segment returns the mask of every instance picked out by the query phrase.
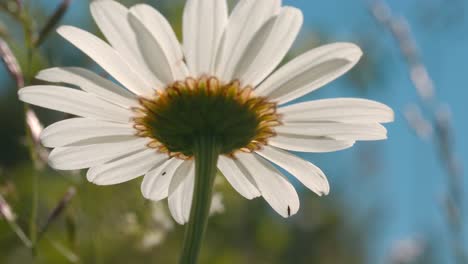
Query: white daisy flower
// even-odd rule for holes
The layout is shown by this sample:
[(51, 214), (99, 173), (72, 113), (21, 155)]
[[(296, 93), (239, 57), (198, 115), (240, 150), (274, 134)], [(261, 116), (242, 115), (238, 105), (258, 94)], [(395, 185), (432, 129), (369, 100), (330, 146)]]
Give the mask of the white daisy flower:
[(92, 16), (109, 43), (85, 31), (71, 26), (59, 27), (58, 33), (90, 57), (116, 80), (117, 84), (83, 68), (51, 68), (38, 73), (37, 79), (64, 85), (40, 85), (23, 88), (19, 92), (20, 99), (27, 103), (79, 116), (50, 125), (40, 134), (43, 145), (53, 149), (49, 158), (50, 165), (59, 170), (88, 169), (87, 180), (99, 185), (119, 184), (144, 175), (141, 189), (144, 197), (157, 201), (168, 198), (169, 208), (175, 220), (181, 224), (188, 222), (195, 182), (195, 167), (194, 150), (199, 143), (196, 139), (210, 134), (219, 154), (217, 167), (234, 189), (249, 200), (261, 196), (284, 218), (293, 215), (299, 210), (299, 198), (292, 184), (272, 164), (280, 166), (318, 195), (329, 194), (329, 184), (323, 172), (316, 166), (288, 152), (329, 152), (350, 148), (357, 140), (380, 140), (386, 138), (386, 129), (380, 124), (393, 121), (393, 111), (381, 103), (362, 99), (344, 98), (319, 100), (287, 105), (286, 104), (327, 84), (351, 69), (363, 54), (357, 45), (349, 43), (336, 43), (319, 47), (299, 56), (274, 72), (296, 39), (303, 21), (301, 11), (292, 7), (283, 7), (280, 0), (240, 0), (229, 16), (225, 0), (188, 0), (183, 14), (183, 46), (179, 43), (167, 20), (156, 9), (144, 4), (138, 4), (129, 9), (112, 0), (98, 0), (91, 3)]

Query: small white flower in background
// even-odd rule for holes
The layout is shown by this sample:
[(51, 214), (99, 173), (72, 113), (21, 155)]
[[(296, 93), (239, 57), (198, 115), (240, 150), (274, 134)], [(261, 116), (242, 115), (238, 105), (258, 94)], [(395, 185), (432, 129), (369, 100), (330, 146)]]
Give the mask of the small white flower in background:
[(161, 230), (151, 230), (149, 231), (144, 233), (143, 240), (142, 238), (141, 244), (141, 248), (144, 250), (149, 250), (155, 247), (160, 245), (164, 240), (166, 236), (167, 233)]
[(380, 123), (393, 122), (393, 112), (389, 107), (374, 101), (350, 98), (325, 99), (288, 105), (286, 104), (327, 84), (351, 69), (363, 54), (357, 45), (349, 43), (334, 43), (311, 50), (274, 71), (287, 53), (297, 36), (302, 24), (302, 11), (292, 7), (281, 7), (281, 0), (240, 0), (229, 16), (225, 0), (188, 0), (183, 14), (183, 46), (179, 43), (167, 20), (155, 9), (143, 3), (129, 9), (112, 0), (98, 0), (91, 3), (91, 13), (109, 44), (87, 32), (71, 26), (64, 26), (58, 29), (58, 33), (90, 57), (113, 77), (120, 85), (82, 68), (52, 68), (40, 72), (37, 78), (45, 81), (76, 86), (82, 90), (53, 85), (30, 86), (20, 90), (19, 95), (24, 102), (80, 116), (52, 124), (40, 135), (44, 146), (54, 148), (49, 158), (51, 167), (61, 170), (88, 169), (87, 180), (100, 185), (118, 184), (145, 175), (141, 188), (144, 197), (157, 201), (168, 198), (169, 208), (175, 220), (181, 224), (188, 222), (194, 185), (193, 138), (206, 133), (214, 135), (221, 150), (218, 167), (229, 183), (245, 198), (251, 199), (262, 196), (283, 218), (293, 215), (299, 210), (299, 198), (292, 184), (270, 162), (277, 164), (319, 195), (329, 194), (329, 184), (323, 172), (312, 164), (286, 151), (313, 152), (329, 152), (350, 148), (357, 140), (380, 140), (386, 138), (386, 130)]
[[(174, 229), (174, 222), (170, 215), (166, 206), (161, 202), (153, 202), (151, 205), (151, 212), (152, 220), (147, 227), (143, 227), (138, 224), (137, 218), (134, 213), (128, 213), (125, 218), (125, 231), (129, 234), (133, 234), (137, 233), (143, 229), (143, 236), (141, 242), (141, 248), (144, 250), (149, 250), (160, 245), (166, 238), (167, 234)], [(224, 211), (224, 207), (221, 193), (214, 193), (212, 199), (210, 210), (210, 216), (223, 213)]]
[(153, 202), (152, 205), (152, 218), (156, 226), (160, 227), (165, 231), (171, 231), (174, 227), (174, 223), (172, 219), (170, 217), (167, 211), (167, 208), (160, 202)]
[(225, 210), (225, 208), (223, 202), (223, 197), (221, 193), (214, 193), (212, 199), (210, 210), (210, 215), (218, 214), (222, 214)]
[(141, 229), (141, 227), (138, 221), (138, 219), (137, 215), (133, 212), (127, 212), (124, 216), (122, 220), (122, 227), (123, 225), (122, 231), (127, 234), (132, 235), (138, 233)]
[(160, 202), (153, 202), (151, 205), (151, 209), (152, 221), (149, 226), (145, 232), (143, 232), (143, 237), (141, 242), (141, 246), (143, 250), (148, 250), (160, 245), (165, 239), (168, 233), (174, 229), (174, 222), (170, 216), (168, 212), (166, 207)]

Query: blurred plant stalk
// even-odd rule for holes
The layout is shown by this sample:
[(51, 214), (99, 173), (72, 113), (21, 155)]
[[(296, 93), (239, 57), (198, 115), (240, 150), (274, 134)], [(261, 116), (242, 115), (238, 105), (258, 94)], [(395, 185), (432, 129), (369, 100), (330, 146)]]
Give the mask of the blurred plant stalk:
[(76, 190), (75, 187), (70, 187), (62, 198), (51, 212), (48, 217), (45, 223), (41, 228), (38, 234), (38, 241), (42, 238), (49, 228), (52, 223), (60, 216), (61, 216), (64, 211), (70, 203), (73, 198), (76, 194)]
[(12, 230), (14, 232), (27, 248), (31, 248), (32, 247), (32, 243), (23, 230), (17, 223), (16, 221), (16, 217), (12, 210), (10, 206), (6, 201), (0, 193), (0, 220), (1, 218), (5, 219), (8, 224)]
[[(0, 37), (0, 56), (9, 73), (15, 81), (17, 89), (21, 88), (32, 83), (33, 76), (32, 67), (32, 63), (33, 55), (47, 38), (49, 34), (58, 24), (66, 12), (72, 0), (63, 0), (49, 18), (41, 30), (37, 30), (33, 18), (24, 4), (22, 0), (16, 0), (14, 1), (4, 1), (0, 2), (0, 10), (6, 13), (21, 25), (24, 36), (25, 48), (27, 56), (25, 69), (21, 69), (20, 65), (14, 54), (10, 48), (7, 41), (2, 37)], [(43, 128), (35, 112), (28, 105), (24, 104), (24, 110), (27, 146), (28, 146), (31, 158), (37, 170), (43, 169), (46, 166), (48, 153), (40, 144), (39, 136)], [(34, 173), (32, 181), (33, 196), (30, 224), (29, 237), (30, 247), (32, 250), (33, 258), (36, 254), (36, 247), (39, 236), (43, 234), (37, 227), (39, 192), (38, 188), (39, 182), (38, 173)], [(18, 226), (12, 226), (13, 230), (23, 239), (27, 237), (17, 233)], [(45, 227), (44, 232), (47, 228), (51, 219), (49, 218)], [(7, 31), (2, 35), (9, 35)], [(60, 202), (59, 206), (63, 206)]]
[(17, 88), (23, 87), (24, 85), (24, 77), (18, 62), (12, 52), (9, 46), (6, 41), (2, 38), (0, 38), (0, 56), (2, 60), (8, 71), (8, 72), (15, 81), (17, 86)]
[(40, 32), (34, 43), (35, 46), (38, 47), (44, 42), (49, 35), (56, 27), (62, 19), (63, 17), (66, 13), (68, 9), (71, 2), (71, 0), (63, 0), (60, 4), (56, 9), (52, 16), (49, 18), (47, 23)]
[(436, 96), (434, 83), (425, 65), (420, 58), (418, 46), (415, 39), (412, 34), (407, 21), (402, 17), (394, 17), (389, 7), (384, 0), (374, 0), (370, 2), (370, 10), (372, 15), (383, 27), (389, 31), (399, 46), (400, 51), (408, 66), (409, 75), (421, 102), (411, 104), (407, 109), (405, 116), (410, 126), (420, 138), (424, 140), (432, 137), (433, 141), (437, 148), (439, 157), (446, 172), (449, 186), (449, 192), (446, 199), (445, 208), (448, 223), (450, 224), (454, 254), (458, 263), (468, 263), (468, 257), (463, 246), (462, 227), (462, 215), (461, 208), (463, 208), (462, 200), (463, 194), (462, 180), (463, 174), (463, 167), (455, 152), (455, 139), (450, 108), (447, 104), (440, 102)]

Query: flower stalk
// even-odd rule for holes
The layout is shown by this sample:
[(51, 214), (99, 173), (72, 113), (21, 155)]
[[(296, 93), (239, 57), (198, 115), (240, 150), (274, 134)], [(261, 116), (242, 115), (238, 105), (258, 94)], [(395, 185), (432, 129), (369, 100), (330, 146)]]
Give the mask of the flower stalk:
[(38, 38), (34, 41), (34, 45), (35, 47), (39, 47), (58, 24), (66, 13), (67, 10), (70, 5), (71, 1), (72, 0), (63, 0), (62, 2), (57, 8), (53, 14), (48, 20), (46, 25), (44, 27), (40, 32)]
[(197, 263), (197, 261), (204, 233), (207, 225), (212, 198), (213, 185), (217, 170), (217, 162), (220, 150), (220, 147), (213, 136), (200, 136), (198, 140), (195, 141), (194, 147), (195, 169), (195, 183), (192, 201), (190, 216), (186, 229), (182, 254), (180, 260), (179, 264), (192, 264)]

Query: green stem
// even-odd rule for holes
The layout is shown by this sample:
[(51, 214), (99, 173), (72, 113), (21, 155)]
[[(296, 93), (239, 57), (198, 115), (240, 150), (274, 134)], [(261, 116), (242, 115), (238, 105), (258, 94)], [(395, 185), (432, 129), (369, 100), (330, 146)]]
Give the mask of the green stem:
[[(27, 10), (22, 8), (17, 15), (18, 19), (23, 27), (24, 40), (26, 44), (27, 55), (26, 62), (23, 78), (24, 85), (28, 85), (31, 84), (32, 76), (32, 64), (34, 48), (33, 37), (34, 39), (34, 30), (32, 21), (28, 14)], [(37, 222), (38, 214), (39, 192), (39, 176), (37, 172), (33, 172), (32, 189), (32, 204), (29, 235), (30, 235), (32, 259), (35, 263), (37, 251)], [(29, 126), (26, 121), (26, 130), (31, 159), (36, 167), (37, 161), (34, 140), (32, 133)], [(28, 109), (28, 105), (24, 105), (24, 114), (26, 118)]]
[(38, 38), (34, 41), (34, 45), (35, 47), (39, 47), (58, 24), (61, 20), (65, 14), (70, 4), (71, 0), (62, 0), (62, 3), (58, 6), (53, 15), (49, 18), (47, 23), (44, 27), (40, 32)]
[(32, 243), (31, 242), (27, 236), (18, 224), (14, 221), (7, 221), (10, 227), (13, 231), (28, 249), (32, 247)]
[(31, 248), (33, 257), (36, 257), (37, 229), (38, 205), (39, 195), (38, 184), (39, 186), (39, 177), (37, 172), (33, 172), (33, 180), (32, 187), (33, 191), (32, 198), (32, 207), (30, 223), (30, 239), (32, 243), (32, 247)]
[(197, 261), (204, 233), (208, 220), (212, 197), (212, 192), (217, 169), (217, 162), (219, 154), (219, 147), (214, 137), (206, 136), (202, 136), (194, 143), (195, 171), (195, 184), (189, 221), (186, 228), (183, 250), (179, 264), (195, 264)]

